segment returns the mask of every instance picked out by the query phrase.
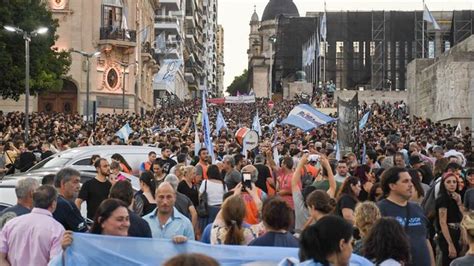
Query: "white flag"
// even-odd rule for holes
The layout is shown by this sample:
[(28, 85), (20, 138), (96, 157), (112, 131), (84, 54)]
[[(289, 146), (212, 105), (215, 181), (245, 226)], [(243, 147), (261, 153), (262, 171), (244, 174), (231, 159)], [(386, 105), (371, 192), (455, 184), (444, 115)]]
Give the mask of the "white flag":
[(462, 130), (460, 122), (458, 122), (458, 124), (454, 133), (454, 136), (458, 138), (462, 138)]
[(260, 123), (259, 118), (258, 111), (257, 109), (256, 115), (254, 117), (252, 125), (252, 130), (255, 130), (257, 132), (259, 136), (262, 136), (262, 132)]
[(428, 22), (432, 23), (435, 30), (440, 30), (440, 27), (430, 11), (428, 9), (426, 5), (425, 3), (423, 15), (423, 20)]

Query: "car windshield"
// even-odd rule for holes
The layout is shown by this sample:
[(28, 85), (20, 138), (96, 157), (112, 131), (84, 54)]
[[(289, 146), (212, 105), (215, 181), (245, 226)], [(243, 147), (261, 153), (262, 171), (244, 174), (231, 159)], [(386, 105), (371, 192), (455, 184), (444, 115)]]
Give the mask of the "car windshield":
[(63, 157), (59, 156), (54, 156), (56, 157), (50, 157), (40, 162), (28, 170), (28, 171), (37, 170), (41, 168), (47, 168), (62, 167), (66, 165), (72, 158)]

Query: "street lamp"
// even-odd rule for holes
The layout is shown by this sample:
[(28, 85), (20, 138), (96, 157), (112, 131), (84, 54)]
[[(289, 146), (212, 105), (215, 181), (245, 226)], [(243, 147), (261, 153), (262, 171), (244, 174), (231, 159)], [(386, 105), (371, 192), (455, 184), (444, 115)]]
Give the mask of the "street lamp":
[(270, 62), (269, 85), (269, 90), (268, 94), (270, 101), (272, 98), (272, 80), (273, 62), (273, 45), (276, 43), (277, 39), (275, 35), (273, 35), (269, 37), (270, 47)]
[(90, 84), (90, 58), (99, 56), (102, 52), (97, 51), (90, 53), (78, 50), (72, 49), (69, 51), (72, 52), (77, 53), (86, 58), (86, 69), (87, 73), (86, 78), (86, 123), (89, 124), (89, 110)]
[(129, 64), (121, 62), (116, 61), (119, 65), (123, 67), (123, 72), (122, 89), (122, 114), (126, 113), (125, 112), (125, 74), (126, 68), (130, 66), (132, 64)]
[(31, 37), (35, 37), (39, 34), (45, 34), (49, 29), (45, 27), (40, 27), (35, 30), (31, 32), (24, 31), (24, 30), (17, 27), (5, 25), (4, 29), (8, 31), (17, 33), (22, 35), (25, 42), (25, 62), (26, 60), (25, 69), (25, 109), (25, 140), (29, 140), (29, 106), (30, 90), (29, 86), (30, 78), (30, 65), (29, 44), (31, 41)]

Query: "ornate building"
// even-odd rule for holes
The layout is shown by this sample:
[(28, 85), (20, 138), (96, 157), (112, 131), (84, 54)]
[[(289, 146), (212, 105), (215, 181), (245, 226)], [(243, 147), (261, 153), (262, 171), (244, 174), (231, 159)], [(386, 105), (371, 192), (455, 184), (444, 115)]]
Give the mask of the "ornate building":
[[(125, 111), (136, 112), (143, 112), (153, 106), (152, 87), (152, 76), (158, 71), (159, 67), (153, 58), (152, 45), (154, 38), (153, 26), (155, 11), (158, 1), (154, 0), (141, 1), (123, 0), (87, 0), (79, 1), (57, 0), (47, 0), (48, 6), (53, 14), (53, 18), (59, 20), (59, 26), (57, 30), (58, 39), (55, 44), (55, 48), (62, 50), (74, 50), (83, 52), (83, 56), (78, 52), (72, 52), (72, 65), (68, 76), (65, 80), (63, 90), (58, 93), (45, 93), (38, 98), (38, 111), (78, 112), (82, 114), (86, 113), (87, 85), (87, 71), (89, 67), (90, 88), (89, 93), (89, 106), (90, 112), (108, 113)], [(90, 54), (89, 64), (84, 53)]]
[(225, 75), (224, 68), (225, 64), (224, 63), (224, 30), (222, 26), (223, 25), (218, 25), (217, 38), (217, 77), (216, 81), (217, 85), (217, 96), (219, 97), (223, 97), (225, 89), (224, 88), (224, 73)]
[(298, 9), (292, 0), (270, 0), (266, 7), (265, 7), (261, 21), (259, 21), (259, 17), (255, 10), (252, 15), (250, 24), (249, 47), (248, 52), (249, 67), (249, 88), (254, 92), (257, 97), (267, 97), (271, 96), (270, 87), (269, 83), (274, 83), (271, 90), (274, 91), (275, 87), (275, 83), (270, 80), (274, 75), (274, 71), (272, 67), (275, 51), (274, 43), (276, 39), (277, 30), (278, 26), (277, 19), (280, 15), (299, 17)]

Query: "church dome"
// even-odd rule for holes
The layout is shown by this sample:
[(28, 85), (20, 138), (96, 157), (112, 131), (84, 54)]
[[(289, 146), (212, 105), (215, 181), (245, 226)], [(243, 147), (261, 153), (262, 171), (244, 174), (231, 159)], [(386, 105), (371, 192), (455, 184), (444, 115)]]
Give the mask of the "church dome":
[(271, 20), (275, 19), (277, 16), (282, 15), (286, 15), (299, 16), (299, 14), (298, 10), (296, 6), (293, 2), (293, 0), (270, 0), (270, 1), (265, 8), (263, 13), (262, 20), (262, 21)]

